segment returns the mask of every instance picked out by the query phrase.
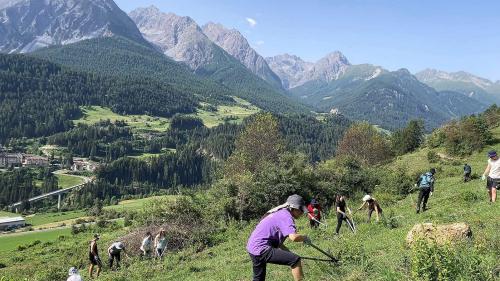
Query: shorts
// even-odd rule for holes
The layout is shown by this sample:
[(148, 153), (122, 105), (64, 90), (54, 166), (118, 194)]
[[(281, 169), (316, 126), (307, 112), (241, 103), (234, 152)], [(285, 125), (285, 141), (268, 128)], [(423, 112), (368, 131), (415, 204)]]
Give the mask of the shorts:
[(93, 255), (93, 254), (89, 252), (89, 260), (92, 265), (96, 265), (100, 267), (102, 266), (102, 263), (100, 257), (97, 255)]
[(265, 280), (266, 272), (266, 267), (267, 263), (282, 265), (286, 265), (291, 267), (295, 267), (301, 260), (299, 256), (291, 252), (283, 250), (279, 248), (270, 247), (268, 250), (264, 251), (261, 255), (257, 256), (249, 254), (251, 258), (253, 265), (253, 271), (254, 275), (253, 280), (257, 281), (261, 281)]
[(490, 190), (493, 188), (500, 189), (500, 179), (494, 179), (490, 177), (487, 178), (486, 187), (489, 191)]

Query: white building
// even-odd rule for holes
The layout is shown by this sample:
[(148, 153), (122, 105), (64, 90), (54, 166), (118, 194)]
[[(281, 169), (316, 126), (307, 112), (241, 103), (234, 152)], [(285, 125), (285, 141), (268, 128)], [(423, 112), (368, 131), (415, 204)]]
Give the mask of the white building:
[(4, 218), (0, 218), (0, 230), (8, 230), (10, 229), (24, 227), (26, 224), (25, 219), (22, 217), (2, 217)]

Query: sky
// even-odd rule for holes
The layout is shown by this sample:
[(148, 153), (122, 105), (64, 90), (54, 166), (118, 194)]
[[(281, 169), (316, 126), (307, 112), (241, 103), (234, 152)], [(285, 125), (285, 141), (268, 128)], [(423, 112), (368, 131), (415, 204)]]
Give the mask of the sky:
[(210, 22), (220, 23), (227, 27), (239, 30), (259, 53), (265, 57), (287, 53), (296, 55), (307, 61), (315, 62), (329, 53), (337, 50), (342, 52), (352, 64), (371, 63), (393, 71), (405, 67), (414, 73), (429, 67), (450, 72), (463, 70), (494, 81), (500, 80), (500, 1), (432, 0), (391, 0), (342, 0), (176, 0), (115, 0), (119, 7), (128, 13), (135, 8), (154, 5), (164, 12), (172, 12), (179, 15), (191, 17), (200, 25)]

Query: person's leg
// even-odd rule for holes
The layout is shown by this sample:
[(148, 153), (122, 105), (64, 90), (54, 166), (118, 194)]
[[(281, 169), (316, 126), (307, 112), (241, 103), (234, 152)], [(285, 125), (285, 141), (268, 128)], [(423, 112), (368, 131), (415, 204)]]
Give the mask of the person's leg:
[(336, 234), (339, 234), (340, 229), (342, 224), (343, 218), (341, 214), (338, 214), (337, 217), (337, 221)]
[(266, 262), (262, 260), (262, 256), (254, 256), (250, 254), (253, 266), (253, 281), (265, 281), (266, 275)]
[(121, 258), (121, 254), (119, 253), (115, 256), (116, 260), (116, 268), (119, 268), (120, 266)]
[(102, 267), (102, 266), (100, 263), (97, 267), (96, 276), (99, 277)]
[(93, 269), (94, 265), (91, 263), (89, 267), (88, 273), (89, 273), (90, 278), (93, 278), (92, 272), (93, 274)]
[(497, 189), (495, 186), (491, 188), (491, 202), (494, 203), (496, 202), (497, 193)]
[(421, 189), (419, 193), (418, 199), (417, 201), (416, 212), (418, 213), (420, 212), (420, 208), (422, 200), (424, 196), (424, 190)]
[(304, 276), (301, 263), (301, 260), (299, 256), (289, 251), (286, 251), (279, 248), (271, 248), (271, 250), (267, 253), (265, 258), (267, 263), (282, 265), (287, 265), (291, 267), (292, 274), (295, 281), (299, 281), (303, 280)]
[(114, 257), (114, 255), (110, 255), (108, 260), (109, 268), (112, 269)]
[(369, 209), (368, 212), (367, 223), (370, 223), (372, 214), (374, 210), (373, 209)]
[(302, 281), (304, 277), (301, 261), (300, 261), (294, 266), (292, 266), (292, 273), (294, 280), (295, 281)]
[(315, 221), (311, 219), (309, 219), (311, 229), (312, 227), (313, 229), (315, 225)]
[(427, 203), (430, 193), (430, 189), (424, 191), (423, 205), (422, 207), (423, 211), (427, 210)]

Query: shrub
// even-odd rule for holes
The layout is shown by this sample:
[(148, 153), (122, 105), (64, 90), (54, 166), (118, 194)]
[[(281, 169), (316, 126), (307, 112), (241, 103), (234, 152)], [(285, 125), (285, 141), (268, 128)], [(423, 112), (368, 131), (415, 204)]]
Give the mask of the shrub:
[(430, 164), (431, 163), (436, 163), (440, 161), (440, 157), (439, 156), (435, 151), (431, 150), (429, 150), (427, 154), (427, 158)]
[(486, 262), (482, 260), (475, 249), (468, 245), (458, 245), (452, 246), (451, 244), (439, 245), (432, 241), (418, 240), (412, 247), (412, 254), (411, 259), (410, 274), (413, 280), (418, 281), (436, 280), (437, 281), (460, 280), (490, 280), (489, 271), (486, 266)]

